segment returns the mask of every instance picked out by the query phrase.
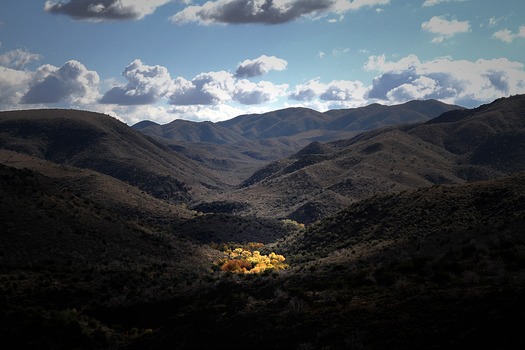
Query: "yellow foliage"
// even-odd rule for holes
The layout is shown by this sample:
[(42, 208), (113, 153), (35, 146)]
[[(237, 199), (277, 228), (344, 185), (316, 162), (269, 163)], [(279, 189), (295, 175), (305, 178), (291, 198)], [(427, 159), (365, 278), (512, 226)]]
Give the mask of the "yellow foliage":
[(304, 229), (305, 227), (305, 225), (301, 223), (299, 223), (293, 220), (289, 219), (285, 219), (281, 221), (285, 226), (290, 226), (294, 227), (298, 229)]
[(260, 273), (269, 270), (279, 270), (287, 268), (288, 266), (285, 262), (285, 257), (272, 252), (268, 255), (263, 255), (257, 250), (249, 250), (252, 249), (263, 247), (263, 243), (249, 243), (246, 248), (238, 247), (233, 249), (228, 249), (224, 250), (225, 258), (218, 262), (220, 270), (246, 274)]

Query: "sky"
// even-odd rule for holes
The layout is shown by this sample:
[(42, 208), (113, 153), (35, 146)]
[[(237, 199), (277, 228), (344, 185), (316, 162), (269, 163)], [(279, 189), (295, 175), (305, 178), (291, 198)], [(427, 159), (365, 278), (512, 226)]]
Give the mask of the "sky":
[(210, 0), (1, 0), (0, 5), (0, 110), (48, 108), (72, 108), (106, 113), (132, 125), (145, 119), (164, 124), (179, 119), (216, 122), (251, 113), (261, 113), (289, 107), (308, 107), (322, 112), (332, 109), (361, 107), (373, 103), (391, 105), (417, 99), (433, 99), (470, 108), (504, 97), (525, 93), (525, 0)]

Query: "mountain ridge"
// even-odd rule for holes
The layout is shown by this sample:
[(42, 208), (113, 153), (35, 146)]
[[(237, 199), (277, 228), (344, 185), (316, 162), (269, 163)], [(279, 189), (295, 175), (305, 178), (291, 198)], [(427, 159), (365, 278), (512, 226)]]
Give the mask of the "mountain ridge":
[(242, 182), (238, 190), (228, 194), (231, 201), (251, 202), (255, 208), (248, 208), (245, 213), (266, 212), (268, 216), (282, 215), (304, 223), (310, 223), (330, 212), (334, 212), (355, 201), (379, 192), (397, 191), (438, 184), (455, 183), (493, 178), (525, 169), (525, 121), (523, 117), (525, 111), (524, 96), (515, 96), (470, 110), (449, 111), (429, 121), (391, 126), (361, 133), (352, 138), (324, 143), (313, 143), (287, 158), (283, 158), (267, 165)]
[[(291, 107), (259, 114), (251, 114), (241, 115), (228, 120), (214, 123), (210, 122), (193, 122), (177, 120), (162, 125), (151, 121), (143, 121), (130, 126), (152, 136), (160, 136), (178, 141), (222, 143), (232, 142), (226, 139), (209, 139), (205, 137), (199, 139), (189, 136), (182, 131), (169, 135), (169, 131), (178, 123), (194, 127), (194, 130), (187, 130), (187, 133), (194, 133), (205, 125), (212, 125), (220, 130), (229, 130), (245, 139), (253, 140), (294, 136), (314, 130), (324, 130), (325, 132), (346, 130), (347, 131), (361, 131), (384, 126), (410, 122), (417, 122), (433, 118), (446, 111), (465, 108), (457, 105), (450, 105), (434, 100), (426, 100), (422, 101), (411, 101), (402, 104), (389, 106), (376, 103), (362, 107), (348, 109), (330, 110), (322, 113), (306, 107)], [(402, 120), (393, 118), (398, 117), (400, 113), (411, 114)], [(347, 119), (343, 128), (338, 125)], [(242, 138), (233, 142), (243, 141)], [(348, 126), (354, 122), (356, 125)], [(358, 121), (362, 125), (357, 125)]]
[(91, 112), (54, 109), (56, 110), (37, 110), (0, 112), (0, 147), (38, 157), (57, 163), (92, 169), (130, 183), (159, 197), (170, 198), (176, 201), (187, 201), (193, 195), (205, 194), (211, 188), (222, 186), (220, 177), (207, 171), (200, 165), (146, 135), (139, 132), (110, 116)]
[[(342, 139), (347, 139), (367, 130), (409, 122), (427, 121), (442, 112), (464, 108), (456, 105), (450, 105), (434, 100), (423, 100), (390, 106), (375, 104), (363, 107), (328, 111), (323, 113), (305, 107), (292, 107), (260, 114), (241, 115), (225, 121), (217, 122), (194, 122), (183, 120), (176, 120), (164, 125), (146, 121), (140, 122), (131, 127), (180, 152), (191, 159), (215, 170), (226, 174), (230, 185), (235, 185), (246, 180), (246, 178), (269, 162), (292, 155), (312, 142), (326, 142)], [(345, 125), (338, 126), (338, 122)]]

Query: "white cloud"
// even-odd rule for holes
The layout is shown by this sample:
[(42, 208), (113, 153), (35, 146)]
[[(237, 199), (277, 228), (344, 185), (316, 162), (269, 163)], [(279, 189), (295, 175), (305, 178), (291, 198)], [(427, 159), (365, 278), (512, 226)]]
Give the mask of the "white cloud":
[(243, 109), (226, 104), (220, 104), (218, 105), (203, 105), (181, 106), (172, 106), (168, 111), (171, 117), (171, 120), (176, 119), (183, 119), (195, 121), (210, 121), (215, 122), (227, 120), (246, 113), (255, 113), (266, 112), (267, 110), (258, 108), (252, 109)]
[(41, 60), (42, 56), (38, 54), (35, 54), (23, 49), (17, 49), (15, 50), (9, 51), (1, 55), (0, 56), (0, 66), (16, 69), (21, 69), (31, 62)]
[(278, 58), (274, 56), (269, 56), (263, 55), (253, 60), (246, 60), (240, 63), (237, 68), (235, 73), (236, 77), (242, 78), (246, 78), (258, 76), (266, 74), (270, 71), (273, 70), (281, 71), (286, 69), (287, 65), (288, 64), (286, 60)]
[(309, 101), (315, 99), (319, 96), (326, 91), (326, 84), (321, 83), (318, 78), (316, 78), (311, 80), (304, 84), (298, 85), (295, 87), (295, 91), (289, 95), (290, 99), (301, 101)]
[(438, 85), (438, 82), (435, 80), (426, 76), (421, 76), (417, 78), (410, 81), (410, 83), (405, 83), (399, 86), (394, 88), (387, 93), (387, 99), (395, 101), (407, 101), (417, 99), (424, 99), (435, 92)]
[(412, 54), (402, 58), (396, 62), (388, 62), (385, 55), (375, 56), (370, 56), (367, 62), (364, 66), (365, 71), (370, 71), (391, 72), (398, 73), (407, 70), (420, 62), (416, 55)]
[(488, 25), (488, 27), (493, 27), (497, 25), (498, 23), (504, 19), (504, 17), (499, 17), (499, 18), (492, 16), (494, 17), (489, 18)]
[(319, 81), (319, 78), (316, 78), (295, 87), (295, 91), (289, 94), (289, 99), (298, 101), (309, 102), (317, 100), (328, 102), (332, 105), (336, 104), (346, 106), (350, 104), (353, 105), (360, 105), (365, 103), (365, 96), (369, 90), (359, 81), (351, 81), (337, 80), (327, 83), (323, 83)]
[(508, 29), (503, 29), (493, 34), (493, 38), (498, 39), (504, 42), (508, 43), (512, 43), (515, 39), (525, 38), (525, 26), (521, 26), (520, 25), (518, 33), (514, 33)]
[(175, 87), (173, 92), (169, 99), (171, 104), (176, 105), (215, 105), (227, 103), (233, 101), (249, 105), (258, 104), (273, 101), (279, 97), (284, 95), (288, 87), (286, 84), (280, 85), (276, 85), (267, 81), (263, 81), (256, 83), (251, 82), (245, 79), (238, 79), (231, 73), (224, 71), (203, 73), (198, 75), (190, 81), (180, 77), (175, 80)]
[(442, 2), (447, 1), (445, 0), (425, 0), (423, 4), (424, 7), (427, 7), (434, 6)]
[(367, 90), (360, 81), (332, 81), (326, 85), (325, 91), (319, 96), (321, 100), (328, 101), (364, 101), (364, 95), (366, 94)]
[(231, 96), (235, 86), (235, 79), (231, 73), (224, 71), (202, 73), (198, 75), (190, 81), (180, 77), (175, 80), (175, 86), (173, 94), (169, 97), (170, 101), (173, 105), (209, 105), (225, 103), (231, 100)]
[(25, 71), (17, 70), (6, 67), (0, 66), (0, 109), (10, 109), (18, 107), (20, 100), (27, 91), (30, 83), (33, 79), (34, 73)]
[(487, 60), (481, 59), (473, 62), (465, 60), (454, 60), (449, 57), (438, 58), (422, 63), (416, 55), (410, 55), (397, 61), (387, 61), (384, 55), (380, 56), (370, 56), (364, 69), (378, 71), (380, 74), (374, 78), (372, 85), (367, 97), (371, 99), (386, 101), (390, 103), (401, 103), (413, 99), (427, 99), (434, 98), (449, 103), (456, 103), (471, 107), (494, 100), (499, 97), (525, 93), (525, 72), (523, 63), (510, 61), (505, 58)]
[(321, 112), (325, 112), (329, 110), (338, 109), (344, 109), (362, 107), (368, 105), (367, 101), (354, 100), (342, 101), (329, 101), (318, 99), (314, 99), (312, 100), (304, 101), (300, 101), (290, 100), (285, 103), (285, 108), (290, 107), (303, 107), (312, 109)]
[(425, 0), (422, 6), (425, 7), (431, 7), (442, 3), (451, 2), (456, 2), (469, 1), (467, 0)]
[(171, 1), (172, 0), (71, 0), (68, 2), (58, 2), (49, 0), (45, 2), (44, 9), (48, 13), (68, 15), (78, 20), (104, 21), (105, 20), (120, 20), (141, 19), (146, 16), (151, 14), (159, 7)]
[(132, 125), (144, 120), (148, 120), (156, 122), (160, 124), (165, 124), (170, 122), (175, 118), (168, 107), (156, 105), (116, 105), (98, 104), (90, 107), (91, 110), (97, 112), (109, 115), (116, 118), (129, 125)]
[(151, 104), (174, 90), (174, 83), (170, 76), (167, 68), (158, 65), (150, 66), (143, 64), (141, 60), (136, 59), (127, 66), (122, 74), (128, 81), (128, 85), (115, 87), (105, 93), (101, 100), (101, 103), (109, 104), (130, 105)]
[(50, 65), (44, 65), (38, 68), (34, 76), (34, 81), (30, 84), (30, 88), (21, 99), (21, 103), (26, 104), (34, 104), (67, 102), (72, 105), (83, 105), (92, 103), (99, 98), (98, 86), (100, 80), (97, 72), (88, 70), (84, 65), (79, 62), (71, 59), (60, 68)]
[(251, 108), (246, 109), (228, 105), (229, 104), (221, 104), (219, 105), (165, 106), (153, 105), (135, 105), (131, 106), (115, 105), (97, 105), (92, 107), (91, 110), (109, 115), (114, 117), (129, 125), (132, 125), (144, 120), (152, 121), (161, 124), (166, 124), (171, 122), (175, 119), (182, 119), (196, 121), (211, 121), (216, 122), (230, 119), (245, 113), (252, 113), (267, 112), (267, 109), (259, 108)]
[(332, 50), (332, 55), (336, 57), (338, 57), (345, 54), (350, 52), (350, 49), (348, 48), (337, 48)]
[(355, 0), (351, 1), (341, 0), (336, 0), (334, 7), (338, 12), (342, 12), (348, 10), (358, 10), (362, 8), (369, 7), (374, 7), (382, 5), (388, 5), (390, 2), (390, 0)]
[(470, 25), (469, 21), (448, 20), (442, 16), (434, 16), (428, 21), (421, 24), (422, 30), (438, 35), (431, 42), (437, 43), (441, 43), (446, 39), (460, 33), (470, 32)]
[(181, 24), (195, 22), (206, 25), (215, 24), (233, 24), (248, 23), (279, 24), (295, 20), (302, 17), (308, 16), (316, 18), (323, 15), (332, 14), (336, 14), (340, 15), (350, 10), (357, 10), (364, 7), (371, 7), (389, 4), (390, 0), (319, 0), (315, 1), (311, 0), (276, 0), (272, 1), (264, 0), (219, 0), (215, 1), (209, 1), (201, 5), (195, 5), (187, 7), (170, 18), (173, 23)]
[(244, 79), (236, 82), (233, 96), (233, 100), (245, 105), (252, 105), (275, 101), (280, 97), (285, 95), (288, 88), (288, 84), (277, 85), (267, 81), (263, 81), (256, 83)]

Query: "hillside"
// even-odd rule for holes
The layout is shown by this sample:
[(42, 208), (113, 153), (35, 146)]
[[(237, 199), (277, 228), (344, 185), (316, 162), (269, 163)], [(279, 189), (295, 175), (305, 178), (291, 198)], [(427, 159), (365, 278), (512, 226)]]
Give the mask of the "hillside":
[[(112, 211), (115, 214), (129, 219), (144, 220), (159, 218), (184, 219), (193, 217), (193, 213), (183, 206), (162, 200), (152, 196), (136, 187), (110, 176), (94, 171), (55, 163), (21, 153), (0, 149), (0, 164), (10, 168), (33, 172), (42, 176), (54, 183), (57, 189), (66, 192), (71, 192), (78, 196), (96, 204), (97, 207)], [(10, 185), (7, 181), (4, 186)]]
[(185, 296), (181, 295), (167, 304), (161, 304), (152, 307), (171, 305), (173, 313), (151, 337), (140, 339), (131, 349), (185, 349), (203, 347), (207, 341), (234, 329), (236, 342), (230, 346), (241, 350), (248, 342), (257, 349), (323, 348), (327, 349), (358, 348), (374, 349), (475, 347), (483, 349), (504, 348), (525, 344), (519, 325), (525, 320), (525, 288), (524, 269), (525, 245), (523, 228), (525, 213), (525, 178), (523, 173), (499, 179), (452, 186), (443, 185), (395, 194), (380, 195), (354, 204), (336, 215), (280, 240), (268, 248), (283, 253), (289, 260), (292, 268), (270, 276), (230, 276)]
[(157, 197), (178, 201), (186, 201), (206, 194), (210, 188), (218, 188), (222, 186), (220, 178), (194, 162), (145, 136), (113, 118), (106, 115), (88, 112), (69, 110), (32, 110), (24, 111), (0, 112), (0, 148), (19, 152), (60, 164), (69, 165), (94, 170), (127, 182)]
[(245, 141), (245, 137), (218, 124), (210, 122), (194, 122), (177, 119), (165, 125), (161, 125), (151, 122), (141, 122), (133, 125), (133, 128), (146, 134), (157, 138), (161, 138), (187, 142), (199, 142), (219, 144), (231, 143)]
[(223, 122), (219, 122), (218, 124), (235, 132), (249, 139), (255, 139), (290, 136), (316, 129), (322, 129), (329, 119), (328, 115), (306, 108), (288, 108), (286, 109), (260, 114), (243, 115)]
[(435, 100), (430, 100), (422, 101), (414, 100), (402, 104), (386, 107), (379, 104), (373, 104), (360, 108), (351, 109), (333, 110), (325, 113), (335, 118), (325, 128), (332, 130), (365, 131), (393, 125), (422, 122), (437, 117), (443, 113), (452, 110), (464, 110), (461, 107), (448, 105)]
[(304, 261), (321, 258), (326, 259), (326, 263), (347, 263), (351, 261), (361, 261), (372, 262), (378, 258), (383, 262), (398, 259), (402, 256), (417, 256), (451, 257), (464, 247), (474, 247), (481, 251), (497, 246), (504, 240), (525, 244), (522, 235), (525, 231), (522, 226), (525, 216), (525, 172), (490, 180), (471, 182), (458, 185), (437, 185), (397, 193), (379, 194), (351, 205), (334, 215), (320, 221), (295, 236), (287, 236), (285, 240), (276, 243), (279, 250), (296, 259)]
[[(48, 177), (26, 168), (20, 169), (0, 164), (2, 205), (0, 220), (4, 223), (3, 232), (0, 236), (2, 250), (1, 269), (30, 269), (34, 266), (40, 269), (62, 269), (67, 265), (70, 269), (105, 268), (111, 266), (129, 269), (139, 265), (148, 265), (157, 261), (167, 261), (173, 256), (182, 256), (186, 249), (199, 250), (180, 238), (159, 234), (155, 229), (161, 225), (155, 218), (179, 220), (190, 217), (184, 210), (164, 203), (162, 207), (153, 199), (139, 194), (137, 190), (124, 184), (112, 187), (112, 181), (93, 174), (76, 174), (72, 172), (66, 173), (70, 178)], [(110, 202), (106, 201), (107, 197), (125, 188), (129, 198), (119, 203), (118, 198), (112, 197)], [(100, 189), (97, 184), (92, 184), (101, 181), (111, 189)], [(139, 196), (140, 200), (131, 205), (134, 196)], [(90, 189), (89, 193), (85, 193), (82, 187)]]
[[(520, 326), (525, 320), (523, 298), (525, 294), (525, 243), (523, 236), (525, 212), (525, 177), (523, 173), (498, 179), (459, 185), (438, 185), (412, 191), (380, 195), (355, 203), (339, 213), (305, 229), (291, 231), (265, 247), (264, 251), (276, 251), (286, 256), (291, 267), (279, 273), (243, 276), (213, 270), (214, 262), (222, 254), (207, 244), (197, 244), (159, 224), (129, 220), (86, 198), (55, 177), (44, 176), (34, 171), (1, 165), (0, 170), (2, 221), (8, 225), (1, 235), (0, 274), (0, 333), (5, 341), (14, 342), (21, 348), (92, 349), (196, 349), (234, 329), (236, 342), (229, 347), (239, 349), (250, 343), (256, 349), (322, 348), (331, 349), (354, 347), (375, 349), (402, 348), (446, 348), (457, 345), (485, 349), (524, 344)], [(223, 230), (205, 215), (201, 229)], [(200, 219), (194, 217), (186, 221), (195, 233)], [(232, 217), (232, 229), (244, 219)], [(68, 167), (62, 172), (81, 171)]]
[(288, 158), (276, 161), (259, 170), (241, 184), (240, 188), (227, 194), (228, 200), (251, 204), (244, 213), (257, 213), (262, 216), (287, 217), (305, 223), (311, 223), (356, 201), (380, 193), (399, 191), (441, 184), (457, 184), (469, 181), (493, 178), (525, 169), (525, 118), (525, 96), (516, 96), (506, 99), (502, 99), (476, 109), (447, 112), (436, 118), (426, 122), (377, 129), (362, 133), (350, 139), (324, 143), (313, 143)]
[(312, 142), (323, 142), (350, 138), (361, 132), (377, 128), (413, 122), (426, 121), (439, 115), (444, 112), (464, 108), (457, 106), (449, 105), (433, 100), (426, 101), (412, 101), (401, 105), (387, 106), (376, 104), (364, 107), (349, 109), (333, 110), (322, 113), (308, 108), (289, 108), (261, 114), (242, 115), (229, 120), (216, 123), (179, 120), (163, 125), (147, 121), (139, 122), (132, 127), (179, 151), (186, 156), (214, 170), (226, 173), (231, 185), (236, 185), (244, 180), (259, 168), (271, 162), (291, 155)]
[(525, 122), (524, 114), (525, 110), (525, 97), (521, 95), (497, 100), (490, 104), (481, 106), (473, 110), (453, 111), (442, 115), (409, 132), (423, 140), (440, 146), (450, 152), (459, 156), (461, 164), (470, 164), (474, 166), (486, 167), (506, 173), (524, 170), (525, 140), (524, 136)]

